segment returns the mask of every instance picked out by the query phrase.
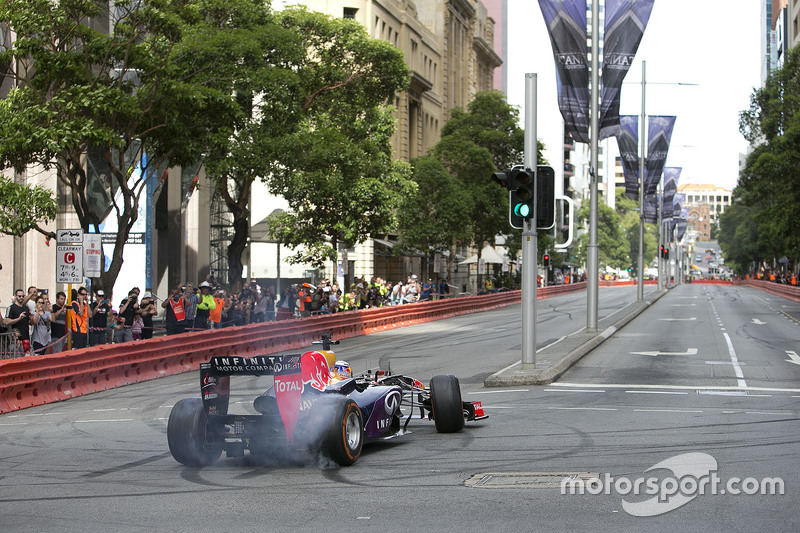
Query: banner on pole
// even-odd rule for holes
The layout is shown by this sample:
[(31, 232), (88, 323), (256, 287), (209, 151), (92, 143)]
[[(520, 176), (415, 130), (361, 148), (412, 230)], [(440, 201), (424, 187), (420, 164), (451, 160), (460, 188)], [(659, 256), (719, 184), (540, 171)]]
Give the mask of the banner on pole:
[(621, 126), (619, 111), (621, 87), (624, 79), (633, 62), (651, 13), (654, 0), (605, 0), (605, 17), (603, 43), (602, 87), (601, 94), (599, 133), (599, 140), (616, 135)]
[(674, 197), (677, 192), (677, 187), (682, 169), (681, 167), (664, 167), (664, 192), (662, 208), (662, 215), (664, 219), (669, 219), (673, 217), (673, 209)]
[(616, 137), (623, 169), (626, 196), (631, 199), (638, 200), (639, 196), (639, 184), (640, 162), (639, 156), (638, 121), (638, 116), (625, 115), (619, 117), (620, 121), (620, 127)]
[(676, 118), (675, 116), (648, 116), (648, 149), (646, 163), (645, 196), (648, 196), (656, 193), (666, 161), (672, 134)]
[(559, 107), (565, 122), (565, 132), (571, 134), (574, 140), (578, 142), (589, 143), (589, 69), (587, 63), (588, 50), (586, 24), (586, 0), (539, 0), (539, 5), (545, 20), (550, 38), (556, 65), (558, 99)]

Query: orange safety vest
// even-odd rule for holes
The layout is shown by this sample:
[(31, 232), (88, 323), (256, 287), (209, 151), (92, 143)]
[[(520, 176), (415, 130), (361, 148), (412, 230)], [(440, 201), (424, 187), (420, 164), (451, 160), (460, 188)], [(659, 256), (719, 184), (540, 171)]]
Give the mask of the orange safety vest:
[(221, 322), (222, 313), (224, 304), (224, 299), (213, 298), (216, 304), (216, 308), (209, 311), (209, 317), (211, 321), (217, 324)]
[(69, 309), (72, 314), (72, 330), (76, 332), (87, 333), (88, 317), (88, 304), (84, 304), (83, 315), (79, 315), (73, 311), (75, 310)]
[(175, 316), (175, 320), (179, 322), (185, 320), (185, 310), (183, 304), (183, 299), (182, 297), (176, 302), (171, 297), (168, 301)]
[(304, 290), (299, 290), (298, 293), (299, 311), (303, 312), (305, 309), (304, 301), (305, 303), (304, 294)]

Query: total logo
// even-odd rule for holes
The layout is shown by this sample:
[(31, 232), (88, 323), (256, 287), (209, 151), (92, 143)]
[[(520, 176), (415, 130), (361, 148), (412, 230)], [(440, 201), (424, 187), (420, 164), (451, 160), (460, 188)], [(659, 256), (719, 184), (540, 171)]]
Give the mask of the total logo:
[(279, 392), (302, 391), (302, 384), (295, 380), (287, 381), (280, 380), (276, 380), (275, 383), (276, 390)]

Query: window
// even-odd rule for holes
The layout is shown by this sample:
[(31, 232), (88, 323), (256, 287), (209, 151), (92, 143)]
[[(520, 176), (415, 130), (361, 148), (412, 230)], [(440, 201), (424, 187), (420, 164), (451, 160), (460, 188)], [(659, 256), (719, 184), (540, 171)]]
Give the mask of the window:
[(347, 7), (343, 7), (343, 17), (344, 19), (348, 19), (355, 20), (357, 11), (358, 11), (358, 8)]

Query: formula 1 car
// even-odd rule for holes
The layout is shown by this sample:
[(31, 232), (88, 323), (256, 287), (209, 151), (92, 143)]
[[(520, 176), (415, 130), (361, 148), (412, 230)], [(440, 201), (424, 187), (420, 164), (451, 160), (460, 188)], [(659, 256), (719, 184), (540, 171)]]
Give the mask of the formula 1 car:
[[(325, 456), (342, 466), (352, 465), (359, 459), (364, 443), (406, 434), (407, 425), (415, 412), (435, 423), (436, 430), (441, 433), (459, 432), (466, 421), (487, 419), (480, 402), (462, 402), (459, 381), (455, 375), (438, 375), (433, 377), (428, 388), (416, 379), (386, 371), (368, 371), (360, 376), (331, 381), (331, 368), (338, 363), (329, 345), (338, 343), (325, 334), (320, 342), (324, 349), (295, 355), (243, 357), (212, 357), (209, 362), (200, 365), (201, 398), (182, 399), (173, 406), (168, 422), (167, 434), (170, 453), (180, 463), (193, 466), (210, 465), (217, 461), (224, 450), (227, 457), (241, 457), (247, 449), (251, 456), (268, 457), (303, 451)], [(230, 377), (234, 375), (275, 375), (275, 385), (254, 400), (253, 408), (258, 414), (229, 414)], [(406, 408), (407, 418), (401, 429), (401, 423)]]

